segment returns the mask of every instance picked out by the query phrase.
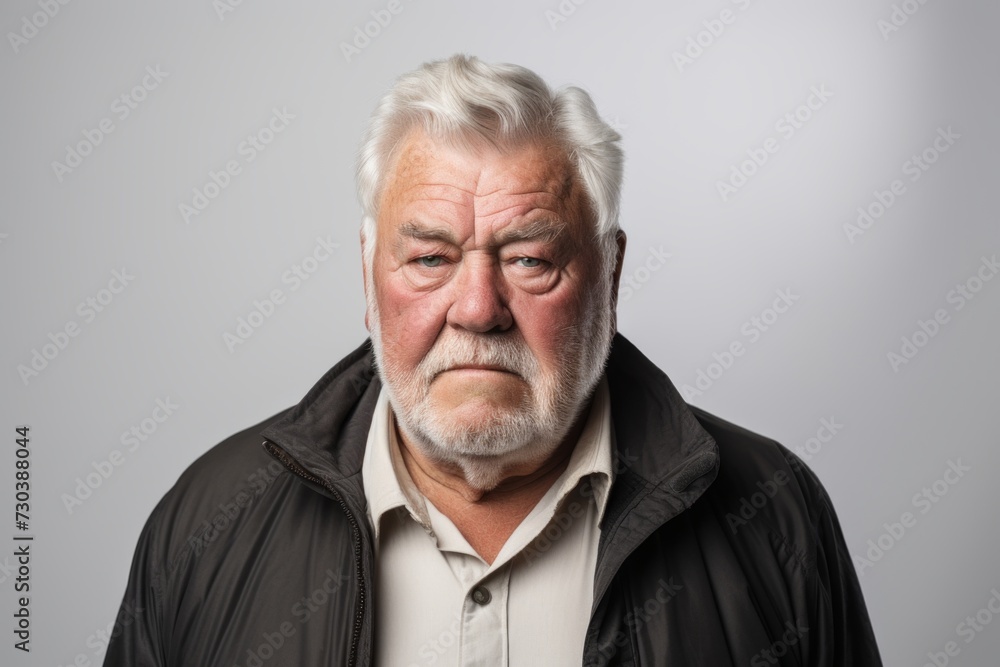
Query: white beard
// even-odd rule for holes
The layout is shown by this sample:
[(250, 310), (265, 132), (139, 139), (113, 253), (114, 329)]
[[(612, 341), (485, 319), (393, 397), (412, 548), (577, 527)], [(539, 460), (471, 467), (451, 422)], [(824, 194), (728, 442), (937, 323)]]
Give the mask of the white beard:
[[(602, 374), (613, 336), (611, 328), (610, 282), (610, 277), (592, 291), (585, 318), (576, 326), (564, 332), (559, 347), (564, 357), (555, 373), (543, 372), (537, 360), (518, 332), (479, 334), (446, 328), (413, 373), (405, 371), (385, 358), (379, 316), (373, 283), (367, 286), (370, 329), (377, 369), (399, 426), (406, 438), (433, 462), (458, 465), (470, 487), (485, 491), (495, 488), (511, 468), (527, 463), (540, 464), (558, 448), (585, 406)], [(471, 423), (435, 406), (430, 394), (430, 385), (440, 371), (467, 364), (496, 365), (518, 375), (528, 384), (529, 394), (516, 409), (496, 407)]]

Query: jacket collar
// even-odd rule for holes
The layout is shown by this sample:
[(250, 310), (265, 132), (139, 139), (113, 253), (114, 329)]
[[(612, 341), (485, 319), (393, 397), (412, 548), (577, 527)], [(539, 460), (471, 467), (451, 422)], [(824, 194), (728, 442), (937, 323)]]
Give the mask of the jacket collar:
[(667, 376), (620, 333), (615, 335), (607, 366), (617, 458), (615, 480), (602, 525), (594, 590), (595, 609), (614, 576), (628, 555), (662, 525), (688, 508), (700, 497), (714, 480), (719, 470), (718, 448), (714, 440), (702, 426)]
[(356, 516), (364, 516), (364, 495), (361, 480), (361, 471), (365, 446), (381, 384), (376, 372), (369, 338), (361, 345), (342, 359), (323, 375), (299, 403), (262, 431), (264, 447), (273, 455), (272, 443), (287, 454), (294, 466), (283, 460), (284, 464), (305, 477), (304, 473), (319, 480), (320, 485), (310, 484), (325, 494), (329, 488), (338, 491)]
[[(604, 515), (595, 592), (595, 605), (623, 559), (658, 527), (690, 506), (714, 480), (719, 466), (717, 444), (700, 425), (667, 376), (621, 334), (615, 334), (606, 370), (610, 393), (615, 447), (615, 479)], [(261, 435), (282, 449), (304, 471), (340, 493), (357, 516), (364, 516), (365, 502), (361, 474), (364, 452), (381, 384), (376, 372), (369, 339), (328, 371), (295, 407), (262, 431)]]

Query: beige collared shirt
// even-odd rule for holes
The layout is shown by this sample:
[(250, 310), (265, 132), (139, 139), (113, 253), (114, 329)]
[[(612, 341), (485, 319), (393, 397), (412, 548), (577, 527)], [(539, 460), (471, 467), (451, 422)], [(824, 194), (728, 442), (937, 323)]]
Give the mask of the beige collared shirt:
[(362, 469), (370, 521), (376, 536), (376, 667), (455, 666), (518, 667), (580, 664), (585, 632), (589, 621), (601, 519), (613, 479), (611, 413), (606, 379), (597, 386), (587, 421), (565, 471), (515, 530), (491, 565), (479, 557), (452, 522), (418, 492), (401, 460), (394, 419), (384, 387), (376, 405)]

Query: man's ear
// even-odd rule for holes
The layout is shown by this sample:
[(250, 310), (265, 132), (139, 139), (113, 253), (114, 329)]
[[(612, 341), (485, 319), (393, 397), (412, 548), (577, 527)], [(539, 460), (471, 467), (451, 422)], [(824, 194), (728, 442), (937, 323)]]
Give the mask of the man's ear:
[(368, 288), (368, 277), (367, 273), (368, 269), (365, 259), (366, 239), (363, 229), (359, 232), (361, 249), (361, 262), (363, 278), (363, 286), (365, 297), (365, 311), (364, 320), (366, 329), (370, 332), (370, 314), (368, 305), (369, 301)]
[(612, 280), (611, 298), (612, 320), (613, 331), (617, 331), (617, 311), (619, 287), (625, 253), (627, 238), (624, 231), (618, 230), (616, 237), (617, 251)]

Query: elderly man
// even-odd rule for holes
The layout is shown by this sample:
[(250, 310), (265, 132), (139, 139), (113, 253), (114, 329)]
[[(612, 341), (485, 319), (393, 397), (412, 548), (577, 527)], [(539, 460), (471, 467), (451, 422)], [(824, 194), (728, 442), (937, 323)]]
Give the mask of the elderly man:
[(868, 666), (881, 664), (859, 586), (830, 500), (815, 476), (784, 447), (685, 404), (667, 377), (616, 331), (615, 308), (626, 239), (617, 221), (622, 159), (617, 134), (600, 119), (588, 95), (575, 87), (553, 93), (539, 77), (524, 68), (458, 56), (423, 66), (400, 79), (376, 109), (362, 147), (357, 179), (364, 216), (361, 235), (369, 340), (333, 367), (298, 405), (222, 442), (191, 466), (155, 509), (142, 532), (107, 665), (512, 665), (755, 665)]

